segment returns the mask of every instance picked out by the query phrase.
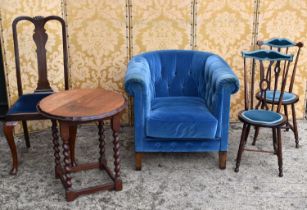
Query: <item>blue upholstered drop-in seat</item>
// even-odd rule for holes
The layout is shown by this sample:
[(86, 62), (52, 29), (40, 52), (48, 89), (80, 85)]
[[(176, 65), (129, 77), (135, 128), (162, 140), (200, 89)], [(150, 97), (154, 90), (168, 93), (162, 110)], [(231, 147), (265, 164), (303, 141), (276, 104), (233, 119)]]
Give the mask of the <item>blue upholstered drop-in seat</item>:
[(47, 96), (51, 94), (51, 92), (47, 92), (49, 93), (41, 93), (25, 94), (20, 97), (10, 109), (7, 115), (11, 115), (21, 113), (33, 113), (37, 112), (37, 111), (36, 107), (40, 100)]
[(151, 109), (150, 114), (147, 119), (146, 126), (146, 135), (150, 137), (162, 138), (171, 139), (193, 139), (197, 138), (202, 139), (215, 139), (218, 124), (218, 120), (210, 113), (203, 99), (199, 97), (193, 97), (180, 96), (176, 97), (158, 97), (154, 99), (151, 104)]
[(269, 125), (274, 125), (278, 124), (283, 121), (284, 117), (280, 114), (276, 112), (268, 110), (257, 110), (253, 109), (251, 110), (247, 110), (242, 112), (241, 115), (242, 118), (247, 121), (254, 124)]
[[(297, 100), (298, 98), (298, 96), (292, 93), (286, 92), (284, 92), (282, 99), (283, 103), (291, 103)], [(274, 92), (275, 91), (270, 90), (266, 91), (266, 97), (267, 101), (272, 102), (273, 100), (274, 94), (273, 96)], [(274, 101), (277, 102), (279, 101), (280, 93), (280, 91), (276, 91)]]

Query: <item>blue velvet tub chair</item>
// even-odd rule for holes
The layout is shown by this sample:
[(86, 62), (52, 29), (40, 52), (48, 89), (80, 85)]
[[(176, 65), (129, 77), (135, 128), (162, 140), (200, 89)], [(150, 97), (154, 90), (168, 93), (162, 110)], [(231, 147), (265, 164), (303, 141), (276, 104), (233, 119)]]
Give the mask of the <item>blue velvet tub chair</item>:
[(135, 153), (136, 169), (141, 171), (142, 163), (142, 158), (145, 153), (164, 152), (206, 152), (219, 151), (219, 167), (225, 170), (227, 156), (229, 115), (230, 107), (230, 96), (239, 90), (239, 81), (227, 63), (220, 57), (212, 53), (206, 52), (187, 50), (164, 50), (148, 52), (135, 56), (129, 63), (125, 78), (125, 88), (128, 94), (134, 97), (134, 118), (135, 140)]

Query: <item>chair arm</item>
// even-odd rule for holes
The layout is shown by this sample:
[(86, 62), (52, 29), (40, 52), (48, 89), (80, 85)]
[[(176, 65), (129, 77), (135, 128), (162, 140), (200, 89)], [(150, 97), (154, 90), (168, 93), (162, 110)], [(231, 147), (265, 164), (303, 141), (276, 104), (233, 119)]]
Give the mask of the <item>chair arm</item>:
[(228, 128), (229, 119), (230, 99), (231, 94), (236, 93), (239, 89), (239, 81), (237, 77), (227, 63), (220, 57), (216, 55), (211, 55), (207, 60), (205, 65), (204, 72), (204, 91), (202, 94), (204, 98), (211, 113), (217, 118), (219, 123), (217, 130), (216, 137), (219, 138), (223, 136), (222, 132), (228, 132), (228, 129), (224, 131), (226, 123)]
[[(127, 70), (125, 77), (125, 89), (128, 94), (129, 95), (134, 97), (134, 103), (135, 105), (139, 103), (137, 107), (142, 109), (144, 116), (147, 116), (149, 112), (151, 105), (151, 101), (153, 96), (152, 92), (153, 88), (151, 82), (150, 68), (145, 58), (137, 56), (136, 56), (129, 62)], [(136, 110), (138, 111), (134, 113), (136, 114), (141, 110)]]

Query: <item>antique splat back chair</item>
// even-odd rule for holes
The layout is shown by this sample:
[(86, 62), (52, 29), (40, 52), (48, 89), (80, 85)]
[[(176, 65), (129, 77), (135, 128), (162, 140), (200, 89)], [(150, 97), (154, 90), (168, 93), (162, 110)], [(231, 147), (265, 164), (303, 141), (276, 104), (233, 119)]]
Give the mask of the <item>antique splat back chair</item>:
[[(29, 135), (27, 125), (27, 120), (41, 120), (45, 118), (37, 112), (36, 105), (41, 99), (53, 93), (53, 91), (48, 80), (47, 68), (46, 51), (45, 47), (48, 39), (48, 36), (44, 27), (47, 22), (52, 20), (60, 22), (62, 29), (63, 50), (64, 68), (64, 76), (65, 90), (68, 90), (68, 80), (67, 47), (66, 34), (65, 21), (60, 17), (56, 16), (40, 17), (42, 16), (33, 17), (22, 16), (15, 19), (12, 24), (15, 56), (16, 70), (18, 93), (19, 98), (11, 107), (4, 118), (4, 133), (9, 145), (11, 152), (13, 164), (10, 174), (15, 175), (17, 172), (18, 162), (15, 141), (14, 142), (13, 130), (16, 124), (16, 121), (22, 121), (26, 146), (30, 147)], [(29, 21), (34, 24), (35, 27), (33, 37), (35, 43), (37, 48), (36, 50), (38, 63), (38, 80), (37, 87), (33, 93), (25, 94), (24, 95), (22, 85), (20, 63), (17, 30), (17, 25), (19, 22), (24, 20)]]
[[(238, 172), (243, 151), (258, 151), (260, 150), (246, 149), (245, 146), (251, 126), (271, 128), (273, 133), (273, 143), (274, 153), (276, 153), (278, 157), (279, 172), (279, 176), (283, 177), (282, 160), (282, 151), (281, 128), (287, 121), (287, 117), (280, 113), (282, 105), (282, 100), (286, 84), (290, 63), (292, 62), (293, 56), (280, 53), (276, 51), (268, 50), (256, 50), (258, 51), (246, 52), (241, 52), (244, 59), (244, 86), (245, 106), (245, 110), (239, 112), (238, 117), (241, 122), (243, 122), (243, 126), (239, 148), (237, 156), (235, 172)], [(254, 100), (255, 94), (259, 87), (259, 91), (260, 99), (267, 98), (267, 90), (271, 90), (273, 99), (276, 103), (269, 104), (264, 100)], [(259, 65), (252, 65), (251, 71), (248, 71), (247, 66), (247, 59), (252, 59), (254, 63), (259, 63)], [(259, 72), (256, 72), (256, 67), (259, 67)], [(285, 62), (285, 68), (281, 65)], [(259, 76), (259, 80), (256, 79), (256, 75)], [(268, 151), (262, 151), (263, 152), (270, 152)]]
[[(303, 42), (298, 42), (296, 43), (290, 40), (283, 38), (277, 39), (279, 38), (275, 38), (267, 41), (258, 41), (257, 44), (259, 46), (259, 50), (263, 46), (267, 46), (271, 50), (275, 50), (282, 53), (288, 54), (290, 49), (296, 48), (295, 53), (294, 64), (291, 65), (287, 80), (287, 84), (289, 84), (289, 89), (285, 90), (282, 102), (284, 108), (284, 112), (288, 119), (289, 116), (288, 113), (288, 106), (291, 106), (292, 116), (292, 125), (288, 120), (286, 124), (286, 128), (287, 132), (290, 128), (293, 132), (295, 137), (296, 148), (300, 147), (299, 146), (299, 141), (297, 125), (295, 108), (295, 104), (299, 101), (299, 96), (293, 93), (293, 88), (295, 80), (297, 66), (302, 46), (303, 48)], [(269, 90), (267, 95), (266, 102), (270, 104), (273, 103), (272, 98), (272, 90)], [(259, 128), (255, 126), (255, 132), (254, 139), (252, 144), (255, 145), (259, 132)], [(284, 69), (286, 66), (286, 62), (284, 62), (283, 67)], [(260, 99), (259, 94), (257, 94), (257, 98)]]

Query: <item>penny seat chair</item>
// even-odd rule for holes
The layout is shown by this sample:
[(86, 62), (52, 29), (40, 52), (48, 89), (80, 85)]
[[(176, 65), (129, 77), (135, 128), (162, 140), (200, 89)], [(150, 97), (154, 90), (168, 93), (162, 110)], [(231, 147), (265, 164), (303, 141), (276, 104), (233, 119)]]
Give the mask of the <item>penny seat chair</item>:
[(210, 152), (214, 151), (219, 152), (219, 167), (223, 170), (226, 166), (226, 159), (227, 155), (230, 100), (231, 95), (238, 91), (239, 87), (239, 81), (227, 63), (220, 57), (210, 52), (206, 52), (187, 50), (163, 50), (144, 53), (136, 56), (129, 62), (125, 78), (125, 88), (129, 95), (134, 97), (134, 121), (135, 143), (135, 153), (136, 169), (141, 171), (143, 153), (166, 152)]
[[(301, 49), (303, 46), (303, 42), (294, 42), (288, 39), (284, 38), (275, 38), (265, 41), (258, 41), (257, 44), (261, 49), (265, 47), (282, 53), (288, 54), (291, 50), (295, 55), (293, 59), (295, 61), (291, 65), (288, 75), (287, 82), (288, 88), (286, 87), (282, 100), (282, 105), (284, 109), (284, 113), (288, 119), (285, 127), (287, 131), (290, 129), (293, 131), (295, 139), (296, 148), (300, 147), (299, 146), (299, 138), (298, 133), (296, 116), (295, 105), (299, 100), (299, 96), (293, 92), (293, 87), (294, 87), (297, 68), (298, 61), (300, 56)], [(273, 90), (269, 89), (266, 94), (266, 98), (261, 100), (266, 100), (266, 103), (273, 104)], [(259, 132), (259, 127), (255, 127), (255, 132), (254, 139), (252, 144), (255, 145)], [(291, 107), (292, 119), (292, 125), (289, 121), (288, 106)], [(277, 102), (279, 93), (281, 92), (277, 92), (276, 99), (274, 102), (275, 104)], [(257, 99), (260, 100), (260, 93), (257, 94)], [(282, 63), (284, 69), (287, 62)]]
[[(13, 130), (18, 121), (22, 121), (25, 141), (28, 148), (30, 147), (29, 135), (27, 125), (27, 121), (32, 120), (40, 120), (44, 119), (46, 118), (39, 114), (36, 108), (39, 101), (45, 97), (53, 93), (53, 91), (48, 80), (47, 67), (46, 51), (45, 47), (48, 39), (48, 36), (44, 27), (48, 21), (56, 21), (60, 22), (62, 29), (63, 50), (64, 68), (64, 76), (65, 90), (68, 90), (68, 77), (67, 54), (66, 32), (64, 20), (57, 16), (49, 16), (44, 18), (40, 16), (34, 17), (21, 16), (15, 19), (12, 24), (13, 32), (14, 49), (15, 53), (16, 72), (18, 93), (18, 99), (10, 108), (4, 117), (3, 130), (11, 151), (12, 159), (12, 168), (9, 174), (16, 175), (18, 168), (18, 162)], [(17, 26), (20, 21), (29, 21), (34, 24), (35, 28), (34, 30), (33, 39), (36, 45), (37, 49), (36, 49), (38, 65), (38, 78), (37, 87), (33, 93), (24, 94), (23, 89), (21, 75), (22, 71), (20, 65), (19, 51), (17, 31)]]
[[(283, 176), (282, 144), (281, 135), (281, 127), (287, 123), (287, 117), (279, 112), (281, 112), (282, 103), (290, 64), (293, 58), (293, 55), (284, 54), (271, 50), (256, 50), (258, 51), (245, 52), (241, 52), (244, 60), (244, 85), (245, 109), (239, 112), (238, 117), (241, 122), (243, 122), (243, 127), (236, 162), (235, 172), (238, 172), (243, 151), (250, 151), (274, 153), (278, 155), (279, 177)], [(262, 127), (271, 129), (273, 134), (273, 151), (258, 150), (245, 148), (251, 125), (258, 128)], [(260, 100), (267, 98), (268, 90), (272, 91), (272, 101), (276, 102), (270, 104), (265, 100)], [(252, 59), (252, 63), (251, 68), (247, 68), (247, 60)], [(259, 92), (260, 101), (255, 99), (255, 93)], [(285, 68), (283, 65), (285, 62)]]

